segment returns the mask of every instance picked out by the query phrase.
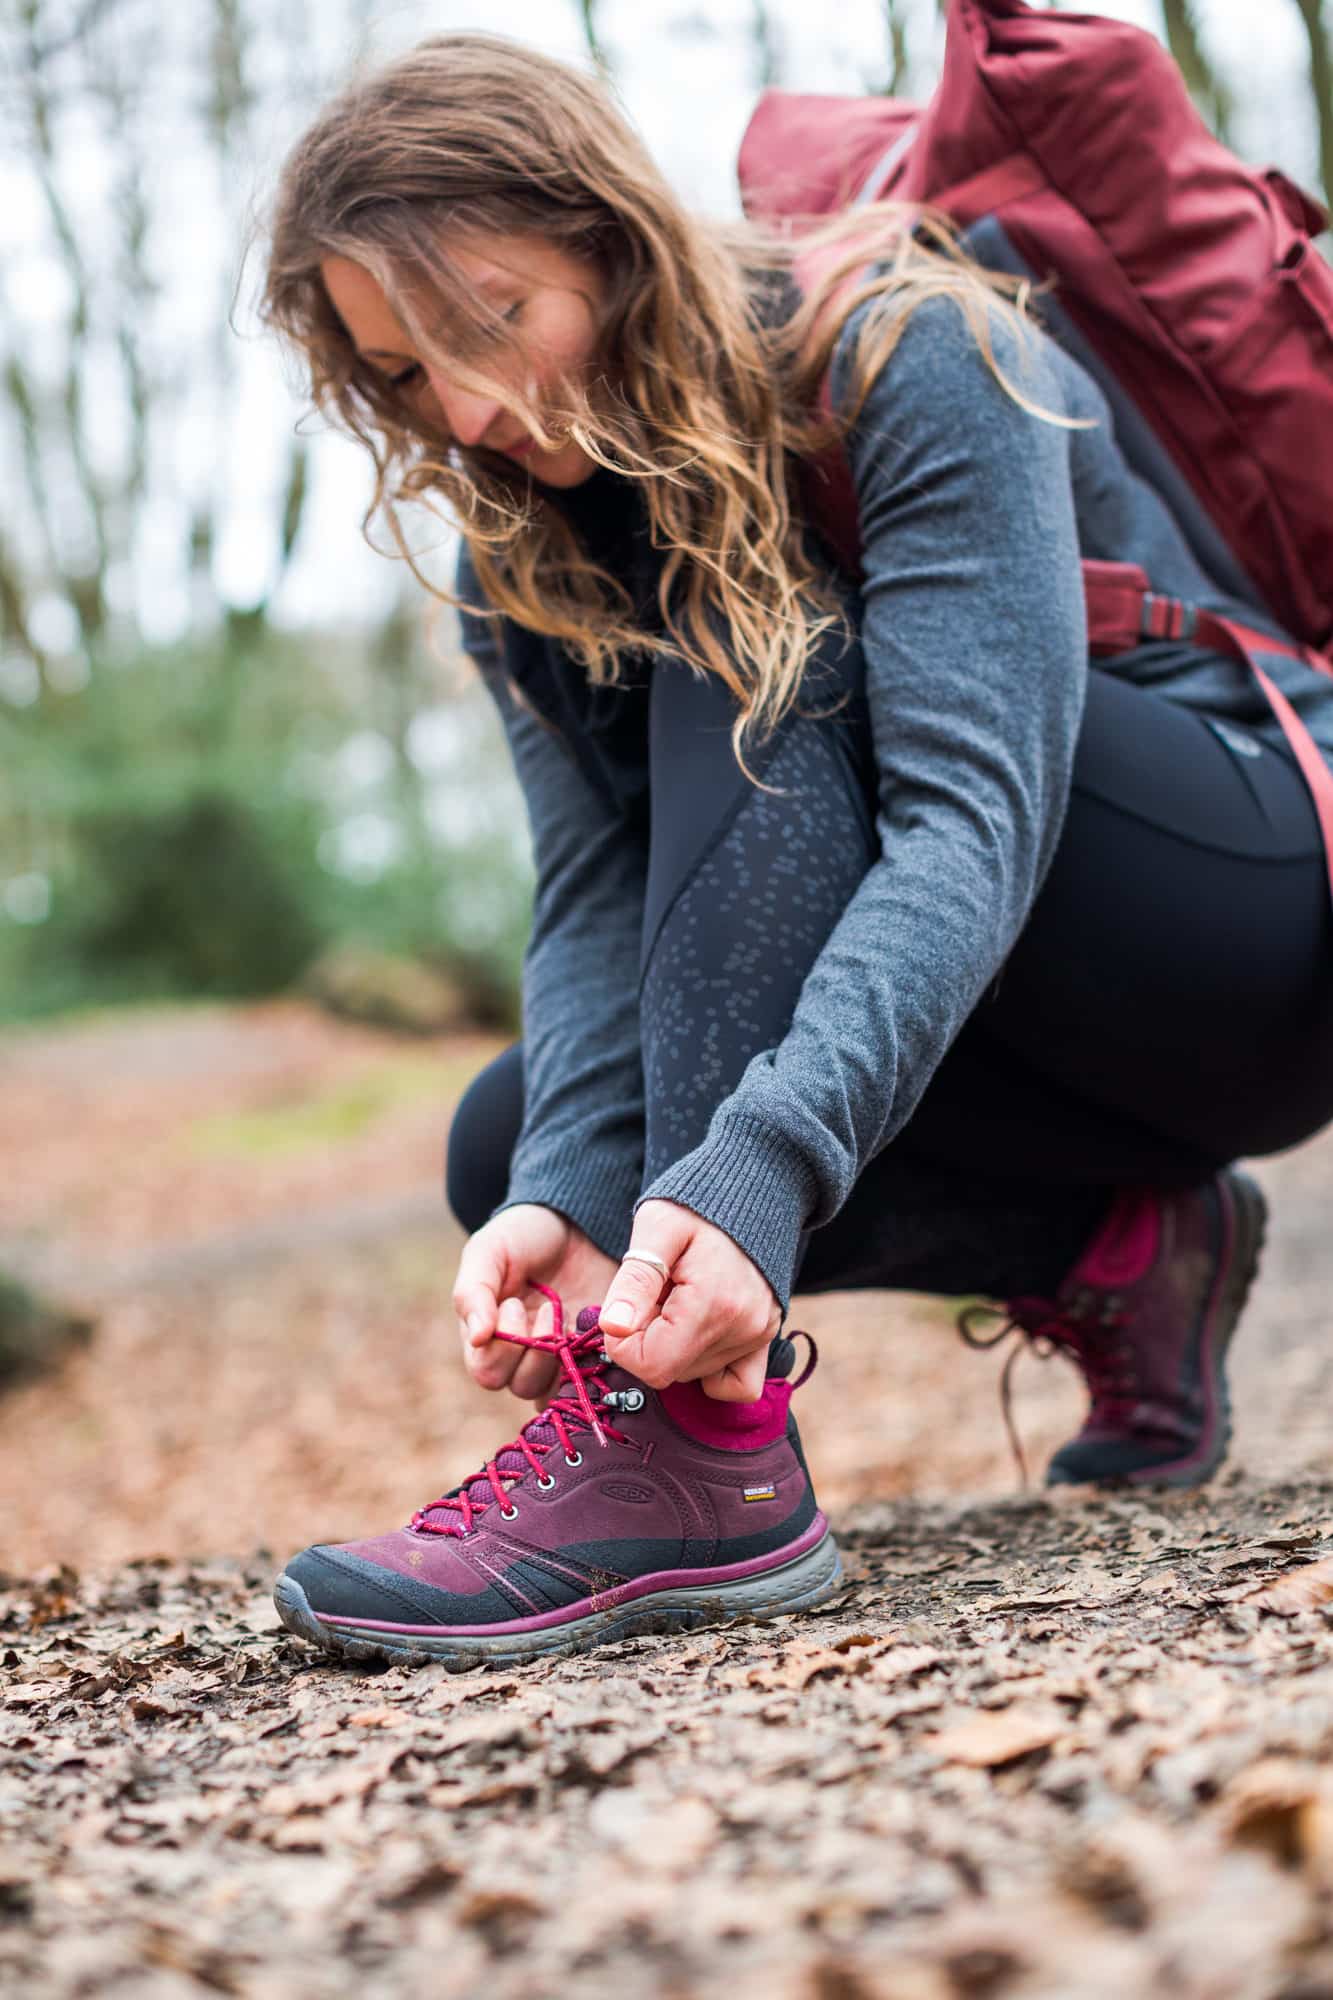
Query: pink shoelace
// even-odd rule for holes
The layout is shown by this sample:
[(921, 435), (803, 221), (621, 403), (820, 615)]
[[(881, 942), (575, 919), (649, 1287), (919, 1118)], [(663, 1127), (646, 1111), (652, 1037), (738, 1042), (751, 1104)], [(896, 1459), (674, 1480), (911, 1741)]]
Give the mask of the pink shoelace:
[[(524, 1425), (518, 1436), (461, 1485), (457, 1493), (440, 1498), (414, 1513), (409, 1528), (420, 1533), (461, 1536), (471, 1532), (475, 1520), (493, 1504), (499, 1508), (502, 1518), (513, 1518), (508, 1502), (508, 1489), (535, 1471), (544, 1488), (555, 1482), (543, 1468), (543, 1459), (559, 1445), (568, 1464), (577, 1465), (581, 1458), (574, 1441), (574, 1432), (592, 1432), (600, 1445), (630, 1441), (601, 1415), (589, 1389), (596, 1391), (600, 1402), (607, 1390), (600, 1371), (608, 1365), (603, 1351), (597, 1306), (581, 1308), (573, 1331), (565, 1330), (563, 1305), (557, 1293), (542, 1283), (534, 1286), (552, 1302), (555, 1323), (551, 1335), (522, 1335), (497, 1330), (496, 1338), (559, 1357), (562, 1372), (557, 1387), (570, 1384), (570, 1393), (559, 1393)], [(441, 1523), (428, 1517), (442, 1511), (451, 1516)]]
[[(1140, 1395), (1133, 1354), (1120, 1335), (1128, 1315), (1114, 1298), (1099, 1299), (1092, 1294), (1064, 1305), (1036, 1296), (1015, 1298), (1000, 1309), (982, 1303), (965, 1307), (957, 1316), (956, 1329), (967, 1344), (978, 1349), (991, 1349), (1013, 1333), (1018, 1336), (1007, 1355), (1000, 1380), (1000, 1398), (1003, 1417), (1024, 1490), (1029, 1486), (1026, 1458), (1013, 1416), (1011, 1377), (1016, 1359), (1026, 1346), (1042, 1361), (1061, 1350), (1073, 1356), (1087, 1381), (1092, 1401), (1088, 1420), (1113, 1426), (1129, 1422)], [(1005, 1315), (1003, 1324), (989, 1338), (976, 1333), (974, 1320)]]

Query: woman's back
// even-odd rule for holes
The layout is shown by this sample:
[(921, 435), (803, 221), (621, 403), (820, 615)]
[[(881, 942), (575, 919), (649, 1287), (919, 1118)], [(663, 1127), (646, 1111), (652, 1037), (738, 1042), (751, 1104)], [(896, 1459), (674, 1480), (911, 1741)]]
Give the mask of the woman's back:
[[(1132, 469), (1116, 438), (1112, 408), (1091, 375), (1054, 337), (1038, 327), (1032, 335), (1038, 351), (1026, 361), (1007, 322), (997, 312), (991, 316), (995, 352), (1006, 374), (1039, 404), (1086, 425), (1069, 433), (1069, 464), (1080, 553), (1087, 560), (1138, 564), (1157, 593), (1210, 607), (1282, 637), (1282, 627), (1221, 588), (1202, 568), (1178, 522), (1157, 490)], [(917, 395), (951, 404), (978, 453), (987, 453), (996, 387), (977, 364), (974, 336), (950, 299), (929, 299), (916, 307), (857, 424), (853, 450), (900, 437)], [(1239, 662), (1187, 640), (1153, 640), (1100, 666), (1184, 706), (1240, 723), (1279, 748), (1287, 741), (1255, 679)], [(1294, 660), (1274, 655), (1265, 666), (1322, 748), (1333, 751), (1333, 683)], [(834, 397), (841, 397), (858, 328), (877, 302), (871, 300), (849, 316), (834, 353)], [(998, 505), (1004, 502), (1006, 466), (997, 454), (993, 470)]]

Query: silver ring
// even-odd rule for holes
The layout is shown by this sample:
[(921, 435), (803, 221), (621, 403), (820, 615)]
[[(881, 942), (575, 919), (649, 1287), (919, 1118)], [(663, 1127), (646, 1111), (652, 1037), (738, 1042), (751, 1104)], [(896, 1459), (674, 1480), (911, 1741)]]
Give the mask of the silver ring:
[(630, 1250), (623, 1254), (622, 1262), (631, 1260), (644, 1261), (654, 1268), (664, 1279), (670, 1276), (669, 1268), (663, 1259), (655, 1253), (639, 1250)]

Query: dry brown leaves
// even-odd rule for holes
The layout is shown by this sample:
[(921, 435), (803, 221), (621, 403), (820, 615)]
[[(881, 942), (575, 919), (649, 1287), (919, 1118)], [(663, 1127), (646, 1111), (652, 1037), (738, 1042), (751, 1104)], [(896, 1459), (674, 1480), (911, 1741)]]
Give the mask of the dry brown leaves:
[[(13, 1578), (0, 1598), (0, 1988), (37, 2000), (76, 1995), (449, 1996), (819, 2000), (1316, 2000), (1333, 1993), (1332, 1488), (1327, 1481), (1333, 1361), (1321, 1339), (1331, 1147), (1263, 1168), (1287, 1199), (1272, 1256), (1287, 1256), (1237, 1351), (1240, 1456), (1264, 1481), (1229, 1473), (1203, 1495), (1015, 1497), (993, 1382), (1003, 1359), (962, 1354), (938, 1303), (833, 1295), (800, 1304), (824, 1351), (800, 1412), (821, 1492), (836, 1505), (875, 1495), (844, 1521), (849, 1588), (827, 1615), (675, 1641), (643, 1640), (520, 1671), (369, 1670), (324, 1663), (275, 1627), (267, 1585), (288, 1548), (389, 1526), (489, 1452), (514, 1416), (462, 1384), (445, 1307), (454, 1239), (433, 1229), (275, 1266), (244, 1258), (211, 1281), (111, 1301), (90, 1354), (0, 1406), (0, 1511)], [(242, 1113), (304, 1128), (309, 1106), (399, 1058), (381, 1043), (280, 1008), (51, 1037), (8, 1052), (6, 1123), (25, 1151), (0, 1228), (53, 1236), (82, 1264), (332, 1216), (359, 1187), (435, 1185), (448, 1096), (398, 1097), (347, 1146), (316, 1141), (257, 1158), (181, 1143), (196, 1121)], [(1066, 1434), (1082, 1407), (1069, 1370), (1024, 1367), (1017, 1388), (1031, 1457)]]
[(844, 1529), (850, 1585), (830, 1614), (674, 1640), (644, 1639), (521, 1670), (357, 1669), (324, 1662), (275, 1627), (266, 1596), (271, 1564), (139, 1562), (96, 1579), (52, 1571), (0, 1599), (4, 1673), (0, 1981), (37, 2000), (112, 1987), (251, 1994), (589, 1995), (771, 1994), (801, 2000), (951, 2000), (967, 1995), (1244, 2000), (1333, 1969), (1333, 1792), (1325, 1770), (1333, 1732), (1332, 1613), (1322, 1601), (1273, 1610), (1237, 1594), (1237, 1580), (1324, 1567), (1329, 1489), (1231, 1484), (1209, 1498), (1024, 1500), (954, 1509), (917, 1503), (863, 1510)]

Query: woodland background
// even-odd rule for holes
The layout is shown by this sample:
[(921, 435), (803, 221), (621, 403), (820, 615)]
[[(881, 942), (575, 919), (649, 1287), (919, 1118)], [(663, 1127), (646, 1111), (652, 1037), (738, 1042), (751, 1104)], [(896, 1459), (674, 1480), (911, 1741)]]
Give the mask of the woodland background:
[[(428, 634), (421, 587), (359, 538), (368, 487), (357, 449), (304, 415), (298, 373), (255, 328), (252, 295), (262, 250), (243, 256), (287, 143), (351, 64), (447, 26), (484, 25), (601, 66), (685, 196), (714, 213), (735, 210), (734, 148), (756, 92), (766, 85), (927, 95), (943, 37), (933, 0), (855, 0), (824, 21), (788, 0), (706, 5), (504, 0), (478, 14), (451, 4), (245, 0), (0, 0), (0, 776), (0, 1019), (170, 995), (254, 995), (284, 990), (340, 943), (409, 956), (445, 972), (474, 1017), (512, 1021), (530, 878), (522, 813), (486, 699), (454, 662), (449, 622)], [(1252, 158), (1272, 158), (1307, 184), (1333, 183), (1333, 88), (1326, 0), (1136, 0), (1107, 9), (1155, 29), (1171, 47), (1208, 121)], [(436, 528), (426, 568), (447, 574), (450, 537)]]
[[(400, 568), (360, 543), (365, 477), (353, 448), (303, 417), (299, 385), (253, 329), (241, 246), (287, 142), (352, 60), (448, 25), (496, 27), (603, 65), (681, 190), (706, 209), (733, 208), (735, 142), (760, 86), (928, 93), (942, 46), (934, 0), (701, 4), (504, 0), (486, 9), (359, 0), (0, 0), (0, 1272), (0, 1757), (0, 1990), (42, 2000), (81, 1996), (577, 1995), (893, 2000), (1333, 2000), (1333, 1344), (1326, 1338), (1333, 1141), (1256, 1164), (1275, 1214), (1263, 1275), (1235, 1352), (1232, 1459), (1201, 1494), (1043, 1492), (1040, 1469), (1084, 1407), (1072, 1370), (1022, 1356), (1014, 1386), (1029, 1483), (1012, 1461), (996, 1397), (1007, 1349), (963, 1350), (950, 1301), (852, 1293), (795, 1302), (823, 1355), (799, 1408), (810, 1461), (848, 1558), (849, 1591), (822, 1616), (671, 1641), (644, 1639), (512, 1674), (332, 1666), (275, 1626), (270, 1580), (295, 1547), (388, 1528), (478, 1465), (516, 1418), (464, 1380), (447, 1302), (462, 1238), (440, 1201), (441, 1148), (461, 1090), (511, 1035), (532, 878), (522, 810), (493, 717)], [(1324, 0), (1130, 0), (1112, 9), (1168, 40), (1207, 118), (1248, 157), (1333, 192), (1333, 91)]]

